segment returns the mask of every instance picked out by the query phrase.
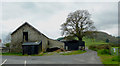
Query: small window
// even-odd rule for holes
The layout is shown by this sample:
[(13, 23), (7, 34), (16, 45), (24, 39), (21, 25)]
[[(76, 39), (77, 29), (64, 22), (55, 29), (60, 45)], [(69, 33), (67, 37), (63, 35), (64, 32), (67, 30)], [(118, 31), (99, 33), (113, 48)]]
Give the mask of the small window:
[(28, 32), (23, 32), (23, 42), (28, 42)]
[(50, 45), (49, 41), (48, 40), (48, 45)]

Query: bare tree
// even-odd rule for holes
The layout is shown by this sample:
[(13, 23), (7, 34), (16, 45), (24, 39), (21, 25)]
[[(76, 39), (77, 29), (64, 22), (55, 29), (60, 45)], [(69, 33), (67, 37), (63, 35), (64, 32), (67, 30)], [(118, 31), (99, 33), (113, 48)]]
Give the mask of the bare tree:
[(92, 32), (96, 30), (95, 26), (92, 24), (94, 23), (90, 18), (91, 15), (90, 14), (87, 10), (77, 10), (77, 11), (70, 13), (69, 13), (65, 23), (64, 23), (61, 25), (62, 29), (61, 27), (62, 33), (62, 35), (69, 36), (73, 36), (78, 37), (79, 40), (82, 40), (83, 37), (88, 34), (92, 34)]
[(6, 43), (10, 43), (11, 41), (11, 33), (8, 33), (6, 37), (4, 38), (3, 42)]

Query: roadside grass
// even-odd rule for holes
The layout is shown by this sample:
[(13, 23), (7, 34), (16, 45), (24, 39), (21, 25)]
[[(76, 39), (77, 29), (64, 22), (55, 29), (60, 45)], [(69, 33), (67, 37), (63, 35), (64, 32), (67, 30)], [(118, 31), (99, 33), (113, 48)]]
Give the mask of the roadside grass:
[[(120, 60), (118, 57), (119, 56), (106, 55), (108, 54), (104, 55), (97, 55), (100, 56), (101, 61), (103, 64), (119, 64), (120, 63), (119, 59)], [(106, 65), (106, 66), (107, 66), (108, 65)]]
[[(108, 49), (107, 45), (105, 50), (105, 47), (100, 49), (97, 49), (96, 48), (98, 47), (92, 47), (95, 48), (90, 50), (93, 50), (96, 49), (95, 52), (96, 50), (98, 55), (99, 56), (101, 61), (104, 65), (105, 66), (120, 66), (120, 65), (117, 64), (120, 64), (120, 55), (119, 57), (120, 53), (117, 55), (111, 55), (110, 50), (110, 48)], [(106, 46), (104, 45), (98, 45), (99, 47), (102, 46)]]
[(76, 51), (64, 52), (60, 53), (62, 52), (51, 52), (47, 53), (49, 52), (37, 54), (31, 55), (26, 55), (28, 54), (22, 55), (22, 53), (1, 53), (0, 55), (9, 56), (48, 56), (56, 54), (54, 55), (58, 54), (56, 55), (75, 55), (85, 53), (87, 51), (78, 50)]
[(13, 55), (22, 56), (22, 53), (1, 53), (0, 55)]
[(85, 53), (87, 51), (78, 50), (77, 51), (73, 51), (65, 53), (66, 52), (59, 54), (62, 55), (75, 55)]
[[(9, 56), (39, 56), (50, 55), (50, 54), (44, 53), (31, 55), (24, 54), (24, 55), (21, 53), (1, 53), (0, 55)], [(52, 55), (53, 54), (51, 54), (51, 55)]]
[(97, 51), (98, 56), (100, 56), (100, 58), (103, 64), (116, 64), (120, 63), (120, 56), (118, 55), (112, 55), (109, 53), (109, 49), (102, 49)]
[(120, 66), (120, 53), (117, 55), (119, 56), (115, 55), (111, 55), (111, 51), (110, 53), (111, 47), (115, 47), (119, 45), (110, 44), (102, 41), (98, 41), (91, 39), (87, 38), (83, 38), (86, 44), (87, 47), (88, 45), (89, 49), (96, 51), (97, 51), (98, 56), (99, 56), (101, 61), (104, 65), (105, 66)]

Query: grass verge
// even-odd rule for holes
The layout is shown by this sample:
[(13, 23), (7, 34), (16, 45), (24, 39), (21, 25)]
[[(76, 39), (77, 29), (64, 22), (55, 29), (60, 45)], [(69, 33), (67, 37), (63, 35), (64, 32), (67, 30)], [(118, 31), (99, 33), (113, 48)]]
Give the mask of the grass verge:
[(59, 51), (59, 53), (55, 52), (47, 53), (49, 52), (37, 54), (31, 55), (26, 55), (28, 54), (22, 55), (22, 53), (1, 53), (0, 55), (3, 55), (8, 56), (6, 55), (13, 56), (48, 56), (56, 54), (59, 55), (75, 55), (85, 53), (87, 51), (78, 50), (77, 51), (65, 52), (60, 53)]
[(65, 53), (66, 52), (59, 54), (62, 55), (75, 55), (85, 53), (87, 51), (78, 50), (77, 51), (73, 51)]
[(13, 55), (22, 56), (22, 53), (1, 53), (0, 55)]
[(99, 50), (97, 51), (98, 55), (99, 56), (101, 61), (104, 65), (105, 66), (120, 66), (117, 64), (120, 64), (120, 56), (114, 55), (112, 55), (109, 53), (110, 52), (105, 49), (101, 49), (103, 50)]
[(120, 55), (119, 57), (120, 54), (116, 55), (111, 55), (111, 50), (110, 52), (112, 45), (106, 44), (102, 44), (104, 45), (93, 45), (89, 46), (89, 49), (96, 51), (97, 51), (98, 56), (99, 56), (101, 61), (104, 65), (105, 66), (120, 66)]
[(118, 56), (105, 55), (97, 55), (101, 57), (100, 58), (103, 64), (118, 64), (119, 63), (118, 58)]
[(0, 55), (8, 56), (43, 56), (45, 54), (43, 53), (44, 54), (40, 54), (28, 55), (27, 54), (23, 55), (22, 53), (0, 53)]

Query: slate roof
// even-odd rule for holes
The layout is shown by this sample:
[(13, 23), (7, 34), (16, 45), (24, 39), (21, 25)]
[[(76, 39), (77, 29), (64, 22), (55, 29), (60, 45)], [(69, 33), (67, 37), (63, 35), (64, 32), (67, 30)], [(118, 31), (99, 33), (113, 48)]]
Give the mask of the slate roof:
[(10, 34), (12, 35), (18, 31), (16, 30), (18, 30), (22, 27), (26, 25), (27, 25), (32, 28), (32, 29), (36, 31), (41, 35), (41, 34), (47, 38), (49, 38), (43, 34), (38, 30), (28, 23), (26, 21), (24, 24), (19, 27), (13, 32)]
[(39, 42), (25, 42), (21, 45), (39, 45), (43, 42), (41, 41)]

